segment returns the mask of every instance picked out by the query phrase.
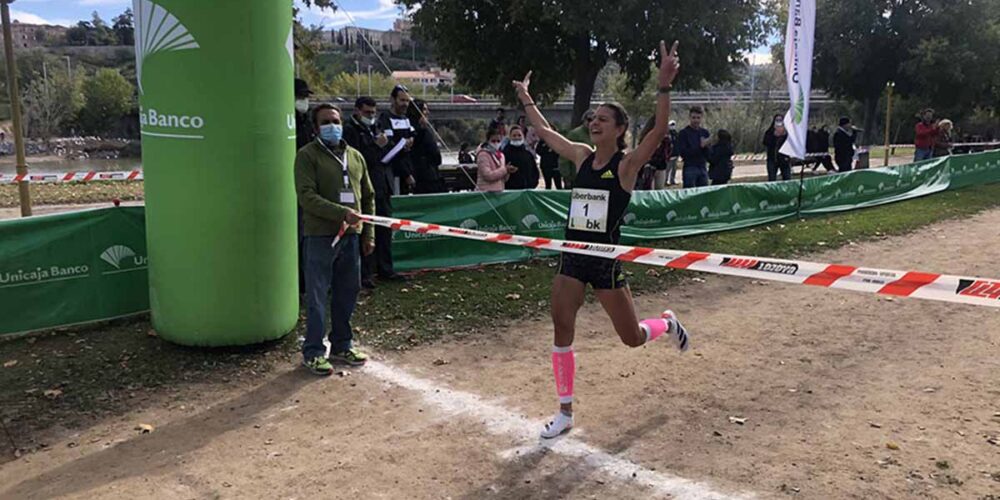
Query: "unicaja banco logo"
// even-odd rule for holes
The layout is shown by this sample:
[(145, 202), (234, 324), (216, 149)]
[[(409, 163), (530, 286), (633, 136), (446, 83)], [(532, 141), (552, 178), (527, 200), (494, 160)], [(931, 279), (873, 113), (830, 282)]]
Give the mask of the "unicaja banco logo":
[[(145, 96), (144, 75), (144, 63), (157, 54), (180, 51), (199, 49), (200, 45), (186, 27), (176, 17), (161, 6), (149, 0), (134, 0), (135, 32), (136, 74), (140, 96)], [(149, 106), (140, 106), (140, 123), (143, 135), (187, 139), (203, 139), (203, 135), (193, 135), (188, 131), (197, 131), (205, 127), (205, 120), (200, 116), (166, 113)], [(146, 131), (144, 127), (154, 127), (172, 129), (178, 132), (165, 133)]]
[(146, 59), (158, 53), (165, 52), (196, 49), (200, 48), (199, 44), (179, 20), (165, 9), (149, 0), (134, 0), (136, 71), (140, 94), (144, 93), (143, 86), (143, 64)]
[(145, 267), (147, 263), (147, 258), (137, 255), (134, 250), (127, 246), (121, 245), (113, 245), (100, 254), (100, 258), (118, 271), (136, 269)]
[(522, 218), (521, 222), (526, 228), (531, 229), (533, 225), (538, 224), (541, 220), (534, 214), (529, 214)]
[(475, 230), (479, 228), (478, 222), (474, 219), (465, 219), (460, 225), (461, 228), (466, 229)]

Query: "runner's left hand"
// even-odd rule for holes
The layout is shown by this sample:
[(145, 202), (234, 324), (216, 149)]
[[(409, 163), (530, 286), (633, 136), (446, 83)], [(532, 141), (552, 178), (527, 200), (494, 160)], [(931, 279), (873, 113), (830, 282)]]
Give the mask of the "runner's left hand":
[(669, 52), (667, 49), (666, 42), (660, 41), (660, 50), (661, 62), (659, 70), (659, 87), (670, 87), (679, 72), (680, 62), (677, 52), (679, 42), (675, 40)]

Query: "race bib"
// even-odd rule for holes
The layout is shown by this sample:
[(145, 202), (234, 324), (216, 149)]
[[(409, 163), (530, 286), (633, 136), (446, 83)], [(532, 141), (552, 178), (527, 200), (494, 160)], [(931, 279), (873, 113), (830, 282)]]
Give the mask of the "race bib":
[(568, 226), (570, 229), (601, 233), (608, 232), (608, 208), (610, 197), (610, 191), (587, 189), (572, 189), (571, 202)]
[(340, 204), (354, 206), (356, 202), (355, 193), (352, 191), (340, 191)]

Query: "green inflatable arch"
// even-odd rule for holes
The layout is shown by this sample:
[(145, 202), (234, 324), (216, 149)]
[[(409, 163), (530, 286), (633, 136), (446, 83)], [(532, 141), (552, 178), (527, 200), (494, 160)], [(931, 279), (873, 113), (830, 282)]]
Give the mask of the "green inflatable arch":
[(185, 345), (208, 346), (244, 345), (282, 337), (294, 328), (298, 316), (293, 169), (295, 137), (292, 79), (293, 71), (292, 6), (289, 0), (134, 0), (136, 35), (136, 71), (138, 80), (145, 184), (150, 297), (154, 329), (166, 340)]

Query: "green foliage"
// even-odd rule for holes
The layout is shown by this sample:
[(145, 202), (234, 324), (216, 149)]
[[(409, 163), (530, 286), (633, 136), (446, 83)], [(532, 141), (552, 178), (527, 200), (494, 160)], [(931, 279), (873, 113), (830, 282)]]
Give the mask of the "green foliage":
[[(108, 26), (95, 10), (92, 14), (92, 21), (81, 21), (75, 26), (67, 30), (66, 35), (66, 43), (70, 45), (82, 45), (93, 46), (114, 45), (119, 43), (119, 38), (115, 30)], [(119, 16), (116, 20), (116, 25), (118, 19), (123, 16)]]
[(629, 86), (635, 91), (641, 90), (649, 77), (652, 57), (660, 39), (679, 39), (683, 67), (678, 82), (680, 86), (693, 87), (704, 81), (719, 82), (731, 77), (741, 58), (740, 54), (763, 41), (766, 25), (759, 0), (704, 0), (697, 2), (681, 2), (674, 0), (626, 0), (614, 2), (603, 0), (514, 0), (506, 2), (487, 0), (399, 0), (405, 7), (417, 9), (413, 15), (416, 33), (436, 44), (439, 62), (446, 67), (456, 69), (459, 81), (477, 92), (499, 95), (512, 102), (514, 97), (510, 81), (533, 69), (532, 90), (536, 98), (548, 102), (558, 98), (568, 84), (574, 84), (576, 91), (574, 114), (579, 115), (588, 107), (598, 72), (610, 61), (618, 63), (628, 77)]
[(999, 0), (984, 0), (980, 2), (943, 2), (928, 0), (819, 0), (817, 4), (817, 23), (815, 50), (814, 85), (838, 96), (856, 100), (864, 104), (866, 137), (871, 140), (876, 138), (875, 124), (880, 99), (888, 81), (895, 81), (897, 95), (923, 101), (926, 105), (958, 111), (990, 99), (1000, 81), (994, 69), (1000, 61), (1000, 33), (997, 28)]
[(118, 121), (133, 107), (135, 87), (120, 74), (117, 70), (105, 68), (100, 70), (94, 75), (86, 79), (83, 85), (83, 91), (85, 103), (80, 112), (79, 122), (85, 132), (95, 134), (103, 134), (113, 130)]
[[(388, 96), (396, 83), (391, 77), (377, 72), (372, 72), (370, 79), (368, 73), (342, 73), (333, 78), (326, 87), (326, 91), (331, 95), (347, 97), (356, 95), (360, 90), (360, 94), (384, 98)], [(412, 88), (413, 95), (419, 97), (420, 89)]]
[(134, 31), (134, 17), (131, 8), (127, 8), (125, 12), (113, 19), (113, 29), (119, 45), (134, 45), (135, 40)]
[(29, 137), (48, 139), (64, 133), (74, 121), (84, 105), (83, 84), (84, 78), (79, 74), (71, 79), (65, 73), (56, 73), (48, 79), (35, 79), (24, 89), (22, 101), (26, 132)]

